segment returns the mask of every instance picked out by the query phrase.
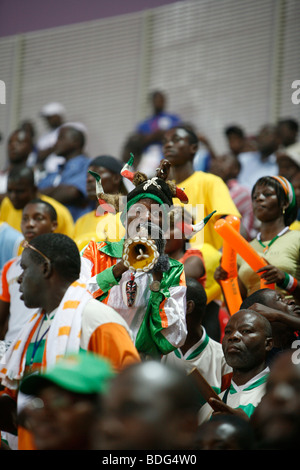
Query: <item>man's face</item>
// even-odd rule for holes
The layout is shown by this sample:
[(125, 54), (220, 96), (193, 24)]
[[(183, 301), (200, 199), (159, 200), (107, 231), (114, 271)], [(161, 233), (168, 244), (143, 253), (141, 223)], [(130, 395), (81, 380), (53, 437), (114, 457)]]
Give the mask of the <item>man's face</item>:
[(67, 127), (63, 127), (59, 132), (57, 140), (54, 149), (55, 153), (60, 156), (66, 156), (76, 148), (77, 144), (72, 133), (71, 129)]
[(21, 300), (23, 300), (26, 307), (31, 308), (39, 308), (43, 306), (43, 295), (44, 297), (43, 286), (41, 282), (43, 277), (43, 273), (44, 263), (38, 263), (32, 259), (32, 252), (30, 248), (25, 248), (21, 256), (21, 261), (20, 265), (22, 269), (22, 272), (18, 279), (18, 283), (20, 284), (19, 290), (21, 293)]
[(264, 325), (261, 319), (255, 313), (245, 310), (241, 310), (230, 317), (230, 318), (225, 328), (222, 345), (226, 362), (233, 368), (247, 371), (264, 362), (266, 354), (266, 349), (268, 345)]
[(57, 226), (57, 221), (52, 221), (49, 213), (45, 205), (41, 203), (35, 203), (33, 204), (27, 204), (24, 209), (22, 214), (21, 229), (25, 239), (29, 242), (38, 235), (54, 232)]
[(284, 176), (287, 180), (291, 181), (294, 175), (298, 172), (299, 172), (300, 167), (288, 156), (283, 153), (285, 152), (281, 153), (277, 156), (278, 171), (279, 175)]
[(89, 435), (95, 411), (92, 403), (84, 396), (73, 394), (54, 385), (50, 385), (39, 392), (38, 397), (33, 403), (36, 403), (36, 408), (27, 411), (28, 417), (36, 446), (38, 450), (81, 450), (87, 448), (89, 441)]
[[(99, 174), (101, 178), (101, 182), (103, 189), (106, 194), (113, 194), (117, 193), (120, 183), (120, 175), (117, 174), (103, 167), (95, 166), (90, 166), (88, 169)], [(94, 176), (88, 173), (86, 183), (87, 194), (90, 200), (96, 200), (96, 184)]]
[(236, 134), (233, 133), (228, 136), (228, 142), (230, 150), (232, 151), (234, 155), (237, 155), (242, 152), (243, 148), (245, 143), (243, 138), (240, 136)]
[(8, 179), (7, 186), (7, 195), (10, 200), (12, 204), (16, 210), (23, 209), (28, 202), (35, 197), (36, 189), (32, 187), (29, 181), (24, 178), (17, 179), (19, 180)]
[(59, 126), (63, 124), (63, 120), (62, 116), (56, 114), (54, 115), (53, 115), (45, 117), (45, 120), (47, 124), (50, 128), (51, 129), (55, 129), (59, 127)]
[(24, 131), (20, 130), (15, 132), (9, 137), (7, 149), (8, 149), (8, 158), (11, 163), (21, 163), (26, 161), (29, 155), (32, 150), (33, 145), (32, 144), (32, 140), (29, 134)]
[(286, 147), (295, 143), (297, 139), (297, 132), (296, 132), (290, 128), (287, 124), (283, 123), (281, 123), (278, 127), (279, 137), (283, 146)]
[(192, 161), (197, 149), (197, 144), (189, 144), (189, 134), (185, 129), (180, 128), (176, 129), (167, 130), (163, 138), (163, 148), (164, 158), (168, 159), (172, 166), (179, 166), (183, 165), (188, 161)]
[(144, 224), (150, 222), (161, 227), (163, 223), (163, 211), (161, 206), (153, 200), (149, 198), (144, 198), (139, 201), (131, 206), (128, 211), (127, 216), (127, 232), (129, 237), (133, 237), (137, 235), (138, 228), (140, 224)]
[(279, 138), (278, 134), (274, 128), (266, 126), (261, 129), (258, 135), (257, 140), (259, 150), (262, 152), (271, 154), (272, 153), (276, 150), (279, 144)]
[(288, 314), (293, 314), (299, 316), (300, 314), (300, 307), (293, 299), (285, 298), (283, 294), (273, 289), (269, 289), (265, 291), (265, 303), (268, 307), (276, 309)]
[(153, 110), (155, 114), (163, 111), (165, 107), (165, 98), (163, 94), (161, 93), (155, 93), (152, 100)]

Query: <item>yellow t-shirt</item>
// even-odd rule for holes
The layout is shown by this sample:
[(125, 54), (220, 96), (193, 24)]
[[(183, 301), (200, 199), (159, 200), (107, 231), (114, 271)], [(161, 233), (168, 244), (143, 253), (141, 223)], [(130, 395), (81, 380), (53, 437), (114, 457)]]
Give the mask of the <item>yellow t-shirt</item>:
[[(62, 204), (54, 199), (45, 195), (39, 194), (41, 195), (36, 196), (52, 205), (55, 209), (57, 213), (57, 219), (58, 225), (55, 231), (57, 233), (62, 233), (72, 238), (73, 238), (74, 228), (74, 222), (71, 214), (67, 208)], [(8, 197), (5, 197), (2, 202), (0, 206), (0, 219), (6, 222), (20, 232), (21, 232), (22, 209), (15, 209)]]
[(221, 178), (212, 174), (199, 171), (193, 173), (189, 178), (177, 184), (177, 186), (183, 188), (189, 199), (189, 203), (185, 205), (187, 211), (193, 214), (196, 222), (200, 221), (206, 216), (215, 210), (217, 211), (208, 222), (204, 229), (200, 232), (190, 241), (191, 245), (196, 245), (200, 247), (204, 243), (210, 243), (218, 250), (222, 247), (223, 241), (214, 228), (214, 224), (221, 216), (228, 215), (234, 215), (240, 218), (240, 214), (231, 197), (227, 186)]
[[(250, 243), (257, 252), (272, 265), (273, 265), (284, 271), (299, 280), (300, 280), (300, 232), (295, 230), (289, 231), (280, 237), (271, 245), (266, 253), (263, 252), (264, 247), (259, 243), (257, 239), (252, 240)], [(237, 260), (239, 267), (238, 275), (241, 280), (247, 289), (247, 296), (259, 289), (260, 289), (260, 278), (244, 260), (238, 255)], [(265, 241), (264, 244), (267, 245), (271, 241)]]
[(120, 220), (121, 213), (114, 214), (106, 213), (103, 215), (97, 216), (95, 210), (83, 215), (76, 221), (74, 231), (74, 239), (80, 251), (90, 240), (97, 241), (103, 241), (108, 240), (113, 242), (118, 241), (125, 235), (125, 229)]
[(300, 221), (297, 220), (293, 222), (290, 226), (290, 230), (300, 230)]

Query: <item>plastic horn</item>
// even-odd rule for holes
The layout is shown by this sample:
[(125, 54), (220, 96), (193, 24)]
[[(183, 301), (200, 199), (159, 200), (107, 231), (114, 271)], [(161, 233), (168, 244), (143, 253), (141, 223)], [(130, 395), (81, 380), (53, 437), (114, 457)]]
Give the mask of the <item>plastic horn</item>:
[(116, 212), (114, 207), (110, 204), (105, 201), (102, 197), (105, 193), (101, 182), (101, 178), (99, 174), (91, 170), (87, 171), (95, 178), (96, 182), (96, 196), (98, 200), (99, 205), (102, 207), (102, 210), (112, 213)]
[(124, 243), (122, 259), (123, 259), (125, 266), (134, 271), (140, 271), (147, 272), (151, 270), (157, 262), (159, 257), (159, 253), (157, 249), (156, 245), (154, 241), (146, 237), (137, 237), (132, 238), (128, 238)]
[[(237, 254), (235, 250), (232, 245), (228, 243), (228, 241), (224, 240), (222, 253), (221, 266), (228, 274), (228, 279), (220, 282), (222, 289), (230, 315), (232, 315), (238, 311), (242, 302), (242, 298), (240, 292), (238, 283), (237, 260)], [(233, 216), (228, 216), (224, 219), (239, 233), (240, 225), (240, 218)]]
[[(224, 219), (219, 219), (215, 224), (214, 228), (225, 241), (234, 247), (235, 251), (244, 259), (255, 272), (259, 269), (267, 265), (267, 263), (255, 250), (236, 230), (233, 226)], [(262, 278), (260, 281), (260, 287), (263, 288), (268, 287), (266, 288), (274, 289), (276, 284), (267, 284)]]

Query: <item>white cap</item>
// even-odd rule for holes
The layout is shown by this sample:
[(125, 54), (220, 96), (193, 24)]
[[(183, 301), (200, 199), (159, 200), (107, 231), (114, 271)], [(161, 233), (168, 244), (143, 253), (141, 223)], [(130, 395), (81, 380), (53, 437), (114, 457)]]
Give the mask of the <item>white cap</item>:
[(79, 122), (65, 122), (65, 123), (61, 125), (59, 129), (66, 127), (74, 128), (75, 129), (81, 132), (87, 137), (87, 128), (83, 123)]
[(290, 158), (292, 160), (299, 166), (300, 166), (300, 143), (296, 143), (284, 148), (279, 149), (281, 150), (279, 151), (278, 152), (278, 156), (286, 156)]
[(43, 106), (43, 107), (41, 110), (41, 115), (46, 117), (48, 116), (59, 115), (61, 116), (65, 114), (65, 107), (61, 104), (57, 102), (52, 102)]

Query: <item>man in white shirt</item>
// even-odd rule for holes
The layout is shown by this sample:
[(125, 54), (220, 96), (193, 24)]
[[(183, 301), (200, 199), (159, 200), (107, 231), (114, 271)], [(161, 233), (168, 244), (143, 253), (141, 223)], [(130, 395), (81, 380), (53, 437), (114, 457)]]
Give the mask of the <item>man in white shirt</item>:
[(43, 164), (46, 174), (51, 173), (56, 171), (59, 165), (64, 163), (65, 159), (63, 156), (56, 155), (54, 151), (54, 147), (56, 143), (60, 127), (64, 123), (66, 110), (62, 104), (56, 102), (52, 102), (43, 106), (40, 113), (41, 117), (44, 119), (49, 130), (44, 133), (37, 141), (37, 149), (38, 153), (37, 158), (37, 163)]
[[(8, 261), (4, 266), (1, 274), (0, 287), (0, 339), (5, 341), (6, 347), (10, 344), (21, 330), (23, 326), (33, 314), (33, 310), (26, 307), (23, 301), (20, 297), (18, 278), (22, 271), (20, 264), (21, 255)], [(39, 199), (35, 199), (27, 204), (23, 209), (21, 227), (23, 238), (29, 242), (38, 235), (45, 233), (53, 233), (57, 226), (57, 215), (55, 209), (49, 203)]]
[(271, 350), (273, 345), (271, 325), (268, 320), (258, 313), (251, 310), (240, 310), (231, 316), (225, 328), (225, 332), (222, 345), (226, 362), (232, 367), (233, 373), (230, 387), (219, 395), (219, 399), (215, 398), (210, 398), (206, 404), (202, 406), (199, 412), (198, 419), (199, 424), (209, 420), (214, 411), (229, 414), (237, 414), (241, 416), (245, 419), (249, 418), (265, 393), (265, 385), (270, 371), (266, 365), (267, 353)]
[[(202, 321), (205, 313), (206, 303), (206, 294), (202, 285), (196, 279), (186, 278), (187, 292), (187, 310), (186, 317), (188, 334), (184, 345), (163, 357), (162, 361), (171, 366), (182, 368), (189, 374), (193, 368), (197, 368), (201, 374), (214, 390), (218, 394), (230, 385), (232, 370), (230, 366), (226, 363), (222, 349), (222, 345), (218, 342), (209, 337), (202, 325)], [(203, 397), (199, 397), (200, 404), (204, 403)]]

